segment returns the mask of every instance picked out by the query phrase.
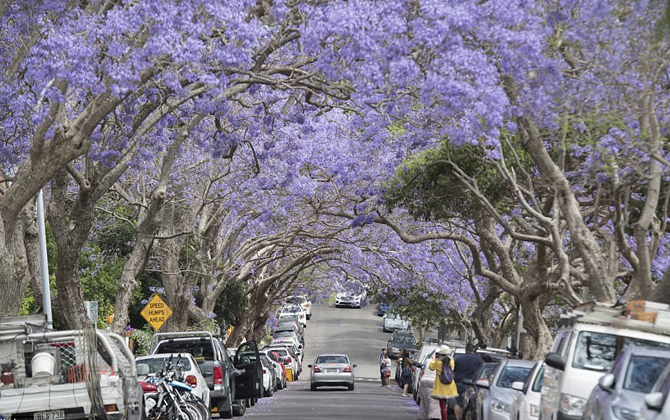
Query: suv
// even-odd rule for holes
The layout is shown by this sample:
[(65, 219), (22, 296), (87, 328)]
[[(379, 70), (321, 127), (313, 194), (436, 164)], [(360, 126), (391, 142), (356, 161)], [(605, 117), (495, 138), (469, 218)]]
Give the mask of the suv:
[(551, 351), (545, 358), (545, 368), (540, 410), (540, 420), (580, 420), (584, 413), (589, 396), (601, 377), (612, 368), (615, 359), (624, 347), (631, 344), (659, 347), (670, 346), (670, 329), (656, 326), (650, 322), (629, 319), (624, 315), (625, 309), (620, 306), (614, 307), (591, 303), (586, 312), (573, 312), (561, 316), (559, 327)]
[(287, 297), (284, 301), (287, 305), (288, 304), (298, 305), (302, 307), (306, 314), (306, 319), (309, 320), (312, 314), (312, 302), (308, 300), (305, 296), (299, 295), (295, 296), (291, 296)]
[(618, 356), (610, 372), (599, 379), (598, 385), (594, 387), (584, 414), (583, 420), (612, 420), (632, 418), (636, 418), (644, 403), (644, 396), (651, 391), (663, 370), (670, 364), (670, 350), (650, 347), (627, 346)]
[(394, 313), (387, 313), (383, 317), (383, 332), (392, 332), (396, 330), (409, 330), (409, 321), (402, 318), (398, 315)]
[[(260, 367), (260, 359), (256, 356), (254, 364), (239, 360), (237, 355), (241, 351), (245, 353), (252, 352), (259, 353), (255, 343), (248, 342), (241, 345), (234, 359), (230, 358), (229, 353), (222, 341), (207, 331), (194, 332), (156, 333), (152, 339), (151, 354), (166, 353), (190, 353), (198, 364), (210, 390), (210, 398), (212, 411), (217, 412), (224, 418), (230, 418), (234, 415), (242, 415), (245, 411), (249, 400), (261, 396), (262, 367)], [(242, 373), (239, 369), (245, 369)]]
[(393, 332), (387, 343), (387, 353), (391, 359), (398, 358), (403, 350), (405, 350), (407, 354), (410, 351), (417, 352), (417, 345), (416, 340), (413, 334), (409, 331), (402, 331), (398, 330)]

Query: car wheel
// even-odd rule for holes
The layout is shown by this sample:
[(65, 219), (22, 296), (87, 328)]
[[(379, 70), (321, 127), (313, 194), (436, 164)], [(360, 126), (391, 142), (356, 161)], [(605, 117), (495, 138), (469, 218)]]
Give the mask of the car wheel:
[(355, 387), (354, 383), (353, 383), (349, 385), (348, 384), (348, 389), (349, 391), (353, 391)]
[(245, 414), (247, 405), (245, 400), (237, 400), (235, 405), (233, 409), (233, 415), (237, 417), (242, 416)]
[(317, 389), (317, 385), (312, 383), (311, 385), (310, 383), (310, 387), (311, 391), (316, 391)]

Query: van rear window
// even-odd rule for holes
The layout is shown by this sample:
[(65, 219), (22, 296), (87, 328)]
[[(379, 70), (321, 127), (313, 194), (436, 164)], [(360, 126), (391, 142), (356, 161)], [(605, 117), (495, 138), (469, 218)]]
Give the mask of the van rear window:
[(575, 350), (574, 358), (572, 366), (576, 368), (605, 372), (610, 370), (616, 358), (621, 350), (627, 345), (649, 346), (654, 347), (670, 348), (670, 344), (647, 340), (595, 332), (583, 331), (579, 333)]

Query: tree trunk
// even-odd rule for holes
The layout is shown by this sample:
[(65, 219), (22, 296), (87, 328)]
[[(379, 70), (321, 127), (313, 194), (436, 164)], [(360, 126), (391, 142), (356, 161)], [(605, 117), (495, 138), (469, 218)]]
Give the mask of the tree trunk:
[(57, 173), (52, 182), (52, 194), (48, 209), (48, 217), (58, 249), (55, 274), (59, 302), (58, 309), (61, 313), (59, 317), (66, 324), (61, 327), (69, 329), (81, 329), (92, 322), (87, 316), (85, 311), (83, 294), (81, 290), (79, 268), (79, 252), (86, 241), (94, 220), (93, 203), (88, 189), (82, 189), (74, 207), (69, 209), (67, 203), (67, 193), (69, 181), (69, 175), (64, 169)]
[(112, 330), (118, 333), (129, 323), (129, 307), (137, 285), (137, 277), (145, 268), (153, 245), (154, 239), (161, 225), (161, 209), (165, 201), (166, 193), (164, 186), (159, 186), (152, 195), (151, 202), (145, 215), (138, 225), (136, 233), (136, 240), (132, 250), (124, 266), (121, 277), (118, 282), (114, 311), (114, 318)]
[(539, 298), (533, 299), (522, 299), (521, 306), (523, 310), (524, 328), (526, 330), (525, 339), (518, 347), (525, 359), (534, 360), (541, 360), (551, 348), (553, 341), (553, 337), (542, 315), (542, 312), (539, 306)]
[(26, 232), (34, 223), (35, 218), (34, 213), (35, 209), (34, 204), (31, 203), (25, 206), (13, 223), (3, 223), (3, 219), (0, 214), (0, 271), (4, 284), (3, 291), (0, 295), (0, 316), (14, 316), (19, 314), (26, 289), (31, 280), (26, 247)]

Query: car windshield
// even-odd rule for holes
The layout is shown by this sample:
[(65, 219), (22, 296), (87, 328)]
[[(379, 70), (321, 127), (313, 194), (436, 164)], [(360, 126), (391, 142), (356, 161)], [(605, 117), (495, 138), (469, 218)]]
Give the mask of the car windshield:
[(532, 391), (535, 392), (541, 392), (544, 374), (544, 366), (542, 366), (536, 376), (532, 387)]
[[(149, 374), (160, 372), (167, 363), (170, 358), (168, 357), (151, 357), (153, 358), (142, 359), (137, 361), (138, 366), (141, 364), (149, 366)], [(191, 370), (191, 364), (187, 358), (183, 357), (180, 358), (174, 357), (172, 359), (172, 371), (177, 367), (184, 371)]]
[(629, 362), (623, 385), (624, 389), (637, 392), (648, 394), (656, 382), (661, 373), (668, 364), (669, 359), (656, 356), (632, 356)]
[(155, 353), (173, 353), (177, 354), (184, 353), (190, 353), (199, 364), (202, 361), (209, 361), (214, 360), (214, 350), (210, 341), (175, 341), (173, 342), (165, 341), (159, 343)]
[(395, 341), (405, 344), (412, 344), (410, 345), (416, 344), (416, 340), (413, 336), (397, 335)]
[(327, 363), (336, 364), (348, 364), (348, 360), (346, 356), (331, 355), (327, 355), (325, 356), (318, 356), (315, 362), (315, 364), (329, 364)]
[(583, 331), (579, 334), (576, 346), (573, 363), (573, 367), (577, 368), (604, 372), (610, 370), (615, 360), (619, 353), (625, 346), (630, 345), (670, 348), (670, 344), (629, 337), (619, 336), (612, 334), (593, 332), (587, 331)]
[(531, 369), (526, 367), (514, 366), (506, 366), (503, 370), (498, 379), (497, 384), (498, 387), (507, 388), (512, 388), (512, 384), (515, 382), (525, 382), (526, 379)]
[(275, 331), (274, 336), (275, 337), (294, 337), (294, 332), (292, 331)]

